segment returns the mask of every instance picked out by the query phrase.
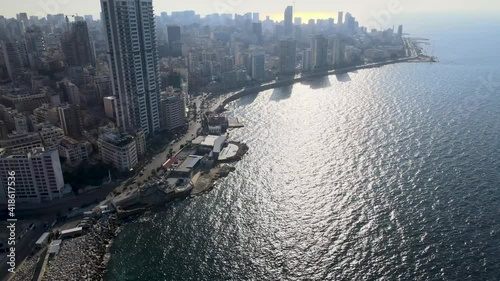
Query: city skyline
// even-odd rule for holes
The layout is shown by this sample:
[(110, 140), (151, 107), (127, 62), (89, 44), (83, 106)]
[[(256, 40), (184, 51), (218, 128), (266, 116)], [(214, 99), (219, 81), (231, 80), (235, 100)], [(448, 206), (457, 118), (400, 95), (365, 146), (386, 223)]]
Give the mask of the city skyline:
[(239, 0), (181, 1), (149, 0), (19, 0), (2, 9), (0, 19), (0, 202), (3, 230), (0, 234), (0, 270), (11, 281), (40, 280), (197, 280), (330, 280), (459, 279), (465, 275), (487, 280), (500, 275), (495, 247), (500, 229), (494, 229), (498, 174), (500, 147), (497, 134), (500, 123), (500, 96), (499, 85), (500, 3), (491, 4), (488, 0), (467, 1), (351, 0), (339, 1), (307, 0), (249, 1)]
[[(162, 12), (170, 14), (174, 11), (194, 10), (202, 16), (215, 13), (221, 13), (242, 14), (248, 12), (259, 12), (262, 20), (267, 16), (276, 21), (283, 21), (283, 9), (291, 4), (294, 8), (294, 16), (303, 18), (304, 20), (317, 19), (336, 18), (339, 11), (348, 11), (357, 15), (361, 21), (369, 21), (373, 14), (385, 9), (390, 6), (394, 5), (402, 8), (401, 14), (420, 12), (465, 12), (469, 13), (486, 12), (491, 13), (500, 10), (500, 3), (492, 3), (486, 0), (470, 1), (445, 1), (437, 2), (429, 0), (410, 2), (402, 0), (393, 0), (387, 1), (383, 0), (367, 1), (360, 0), (339, 2), (334, 4), (318, 0), (306, 1), (277, 1), (270, 3), (260, 0), (254, 1), (250, 3), (239, 0), (217, 0), (201, 3), (191, 0), (179, 2), (167, 3), (159, 1), (154, 1), (154, 11), (157, 16)], [(100, 10), (100, 2), (96, 0), (89, 1), (63, 0), (19, 0), (2, 8), (2, 14), (7, 17), (14, 17), (21, 12), (25, 12), (29, 15), (42, 16), (61, 13), (72, 15), (91, 15), (98, 17)]]

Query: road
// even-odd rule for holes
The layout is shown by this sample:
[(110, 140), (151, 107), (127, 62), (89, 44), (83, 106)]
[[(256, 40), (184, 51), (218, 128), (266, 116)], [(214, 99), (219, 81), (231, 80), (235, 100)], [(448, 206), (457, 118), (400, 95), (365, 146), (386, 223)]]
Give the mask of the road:
[[(35, 243), (46, 230), (44, 228), (43, 222), (39, 221), (33, 222), (36, 227), (26, 233), (22, 239), (18, 240), (16, 239), (15, 251), (16, 257), (16, 268), (20, 268), (19, 267), (24, 259), (29, 256), (34, 248)], [(7, 273), (7, 267), (6, 260), (1, 260), (0, 269), (0, 276), (6, 276), (3, 274)], [(19, 220), (17, 226), (21, 226)], [(18, 235), (21, 233), (15, 233)], [(27, 222), (24, 224), (28, 224)]]
[[(144, 166), (142, 171), (142, 175), (138, 175), (131, 178), (139, 182), (146, 182), (151, 175), (152, 175), (152, 171), (163, 165), (167, 161), (167, 157), (171, 148), (174, 152), (178, 152), (185, 143), (192, 140), (197, 137), (198, 131), (201, 127), (201, 122), (194, 120), (196, 121), (189, 120), (189, 128), (186, 134), (174, 143), (166, 147), (164, 151), (156, 155), (148, 164)], [(196, 104), (197, 116), (201, 116), (202, 112), (201, 108), (202, 100), (202, 96), (198, 96), (191, 101)], [(128, 180), (123, 182), (120, 186), (114, 189), (121, 193), (125, 187), (125, 182), (130, 181)], [(113, 195), (109, 194), (106, 199), (107, 200), (112, 199)]]
[[(54, 220), (57, 213), (63, 214), (67, 212), (69, 208), (79, 207), (83, 204), (89, 204), (98, 201), (108, 200), (112, 198), (111, 192), (115, 190), (122, 191), (125, 186), (125, 183), (129, 180), (125, 180), (121, 182), (114, 181), (95, 190), (72, 197), (45, 203), (43, 206), (33, 205), (33, 206), (17, 209), (16, 216), (18, 219), (27, 218), (33, 219), (35, 218), (50, 222)], [(190, 121), (189, 128), (186, 134), (177, 141), (168, 147), (162, 152), (155, 156), (153, 160), (144, 167), (144, 171), (142, 176), (131, 177), (132, 179), (143, 182), (147, 180), (153, 170), (155, 170), (165, 162), (170, 149), (176, 152), (180, 150), (180, 146), (196, 137), (198, 131), (201, 127), (201, 122)], [(203, 97), (199, 96), (192, 100), (196, 105), (197, 111), (197, 116), (201, 116), (203, 112), (201, 108)], [(2, 212), (0, 216), (7, 215)], [(1, 210), (6, 210), (6, 208), (2, 208)]]

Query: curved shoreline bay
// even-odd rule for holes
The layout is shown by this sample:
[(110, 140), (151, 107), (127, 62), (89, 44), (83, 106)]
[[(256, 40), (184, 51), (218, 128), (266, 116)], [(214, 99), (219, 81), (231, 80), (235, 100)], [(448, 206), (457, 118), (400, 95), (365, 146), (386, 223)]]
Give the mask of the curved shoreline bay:
[(109, 281), (144, 280), (497, 280), (500, 275), (498, 248), (500, 241), (500, 190), (498, 186), (500, 179), (500, 88), (486, 87), (480, 81), (500, 79), (500, 53), (489, 47), (500, 45), (500, 37), (497, 28), (492, 34), (476, 32), (477, 28), (450, 30), (424, 36), (433, 39), (440, 62), (431, 64), (404, 63), (328, 77), (244, 97), (228, 106), (228, 115), (241, 118), (246, 127), (231, 131), (231, 140), (246, 143), (250, 149), (228, 177), (217, 181), (213, 190), (201, 196), (169, 204), (162, 212), (149, 212), (140, 218), (125, 225), (112, 247), (112, 253), (105, 279)]

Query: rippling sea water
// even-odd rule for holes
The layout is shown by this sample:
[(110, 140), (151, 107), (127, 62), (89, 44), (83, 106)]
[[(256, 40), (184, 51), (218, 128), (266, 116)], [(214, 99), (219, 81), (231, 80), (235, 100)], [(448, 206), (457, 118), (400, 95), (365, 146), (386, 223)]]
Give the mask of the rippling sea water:
[(249, 144), (250, 150), (241, 162), (235, 163), (236, 171), (218, 183), (212, 193), (171, 204), (163, 212), (150, 213), (126, 225), (113, 247), (107, 280), (415, 280), (500, 280), (500, 51), (500, 27), (487, 30), (473, 28), (457, 30), (443, 29), (429, 31), (439, 63), (399, 64), (320, 79), (243, 98), (230, 106), (229, 116), (244, 118), (246, 128), (232, 131), (231, 138)]

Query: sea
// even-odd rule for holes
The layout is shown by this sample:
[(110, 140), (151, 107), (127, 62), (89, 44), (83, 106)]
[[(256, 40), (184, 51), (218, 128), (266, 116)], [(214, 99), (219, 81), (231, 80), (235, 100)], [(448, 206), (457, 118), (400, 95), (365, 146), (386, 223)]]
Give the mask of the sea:
[(219, 180), (212, 191), (204, 195), (168, 204), (162, 212), (150, 212), (126, 224), (111, 249), (111, 259), (105, 281), (139, 280), (491, 280), (500, 281), (500, 20), (494, 18), (436, 17), (418, 18), (404, 30), (415, 37), (429, 38), (429, 45), (423, 45), (427, 52), (439, 58), (437, 63), (403, 63), (322, 78), (245, 97), (229, 105), (227, 115), (242, 118), (245, 128), (230, 131), (230, 139), (247, 143), (249, 151), (227, 178)]

